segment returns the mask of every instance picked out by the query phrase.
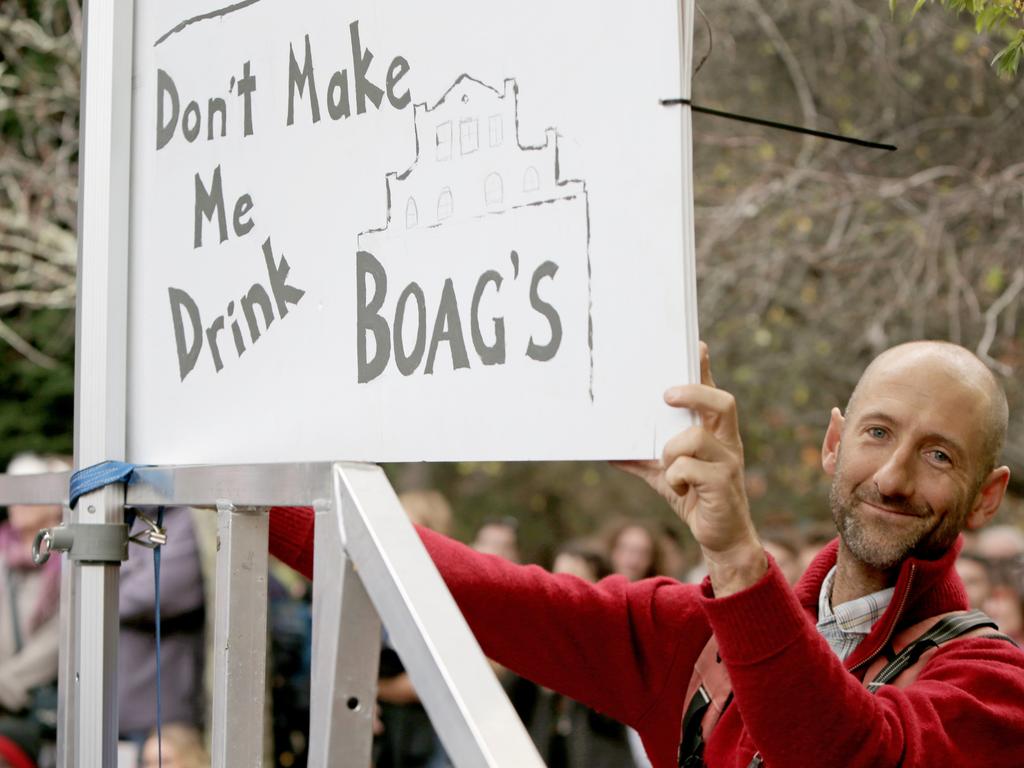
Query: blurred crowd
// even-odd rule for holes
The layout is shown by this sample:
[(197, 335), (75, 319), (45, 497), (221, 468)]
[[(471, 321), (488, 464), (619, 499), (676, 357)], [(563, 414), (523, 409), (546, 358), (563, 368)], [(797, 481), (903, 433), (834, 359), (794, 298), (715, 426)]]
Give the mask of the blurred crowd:
[[(161, 649), (162, 725), (159, 745), (156, 737), (156, 643), (154, 563), (151, 551), (134, 542), (121, 572), (119, 670), (119, 766), (126, 768), (209, 768), (208, 742), (213, 679), (210, 648), (216, 548), (216, 519), (210, 512), (169, 507), (162, 518), (169, 539), (161, 554)], [(46, 768), (55, 764), (56, 686), (59, 639), (60, 558), (52, 557), (42, 568), (32, 564), (31, 545), (37, 530), (60, 523), (60, 507), (11, 506), (0, 520), (0, 768)], [(266, 765), (306, 766), (312, 626), (310, 583), (273, 560), (269, 576), (268, 708), (263, 739)], [(546, 764), (552, 768), (643, 768), (649, 765), (635, 733), (619, 723), (494, 665), (496, 674)], [(656, 576), (700, 582), (706, 571), (683, 547), (678, 530), (665, 515), (657, 520), (617, 519), (587, 535), (560, 543), (542, 565), (591, 583), (610, 577), (633, 581)], [(386, 630), (382, 633), (373, 754), (373, 768), (444, 768), (451, 765)], [(1003, 523), (968, 536), (957, 564), (971, 607), (981, 609), (997, 621), (1002, 632), (1024, 643), (1024, 530)], [(798, 531), (786, 527), (761, 530), (765, 547), (794, 584), (817, 553), (835, 536), (834, 527), (826, 523)], [(515, 517), (493, 517), (481, 523), (469, 542), (475, 550), (520, 563), (525, 546)], [(454, 515), (448, 501), (437, 490), (405, 493), (399, 498), (412, 522), (451, 536)], [(67, 458), (21, 454), (6, 470), (14, 475), (68, 470)], [(139, 519), (132, 532), (145, 529), (146, 521)]]
[(971, 608), (982, 610), (997, 622), (1002, 633), (1011, 637), (1020, 644), (1024, 644), (1024, 532), (1015, 526), (1003, 524), (991, 526), (973, 534), (965, 534), (965, 544), (956, 565), (966, 590)]

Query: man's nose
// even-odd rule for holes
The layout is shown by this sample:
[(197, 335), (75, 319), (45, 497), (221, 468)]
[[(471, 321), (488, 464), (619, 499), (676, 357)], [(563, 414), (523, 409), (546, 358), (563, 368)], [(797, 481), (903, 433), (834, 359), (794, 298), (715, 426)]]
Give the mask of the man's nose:
[(899, 447), (891, 453), (886, 461), (875, 473), (874, 480), (880, 494), (887, 497), (891, 496), (908, 498), (914, 493), (914, 471), (913, 467), (914, 453), (913, 449), (909, 447)]

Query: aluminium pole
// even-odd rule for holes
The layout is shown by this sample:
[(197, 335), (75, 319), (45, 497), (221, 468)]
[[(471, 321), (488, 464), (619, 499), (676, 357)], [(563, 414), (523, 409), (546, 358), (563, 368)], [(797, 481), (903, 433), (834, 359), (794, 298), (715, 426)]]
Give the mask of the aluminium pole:
[(315, 503), (313, 604), (312, 679), (318, 683), (311, 687), (308, 762), (309, 768), (363, 768), (372, 762), (373, 728), (381, 643), (381, 621), (345, 548), (340, 515), (335, 510), (334, 502), (322, 499)]
[[(339, 463), (334, 465), (335, 489), (333, 514), (342, 536), (346, 552), (376, 610), (452, 762), (459, 768), (543, 768), (541, 758), (413, 527), (381, 467), (365, 464)], [(368, 703), (347, 692), (356, 713)], [(365, 645), (366, 639), (348, 631), (347, 636)]]
[(213, 716), (211, 744), (212, 764), (218, 768), (260, 768), (263, 763), (263, 747), (268, 597), (267, 584), (269, 518), (267, 510), (249, 507), (237, 507), (228, 500), (217, 501), (217, 541), (215, 595)]
[[(107, 460), (125, 459), (127, 311), (133, 0), (85, 2), (80, 120), (75, 395), (75, 462), (77, 470)], [(66, 558), (61, 618), (60, 698), (58, 764), (78, 768), (103, 768), (116, 764), (117, 718), (118, 564), (78, 563)], [(72, 524), (118, 524), (123, 522), (124, 487), (112, 486), (83, 496), (70, 514)]]

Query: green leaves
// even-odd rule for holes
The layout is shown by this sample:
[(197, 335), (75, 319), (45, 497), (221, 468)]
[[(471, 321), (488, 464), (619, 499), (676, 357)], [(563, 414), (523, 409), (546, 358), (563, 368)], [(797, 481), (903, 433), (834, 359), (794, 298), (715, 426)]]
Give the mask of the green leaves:
[[(1024, 51), (1024, 3), (1019, 0), (939, 0), (944, 7), (957, 14), (964, 12), (971, 14), (974, 18), (974, 26), (977, 34), (997, 34), (1006, 38), (1010, 42), (992, 59), (992, 65), (1001, 76), (1011, 77), (1017, 74)], [(928, 0), (915, 0), (910, 15), (911, 19), (918, 13)], [(889, 0), (890, 12), (895, 16), (898, 0)]]
[(1008, 77), (1016, 75), (1018, 71), (1021, 60), (1024, 55), (1024, 30), (1019, 30), (1009, 44), (995, 56), (992, 62), (993, 67), (1001, 74)]
[(980, 34), (995, 29), (1000, 29), (1011, 24), (1018, 15), (1016, 9), (1011, 5), (992, 4), (984, 7), (975, 14), (975, 31)]

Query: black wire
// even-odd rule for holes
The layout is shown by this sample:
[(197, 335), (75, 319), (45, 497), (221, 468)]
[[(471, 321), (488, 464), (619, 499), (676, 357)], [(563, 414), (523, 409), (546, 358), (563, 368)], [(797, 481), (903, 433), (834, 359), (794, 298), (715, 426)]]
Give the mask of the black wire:
[(708, 47), (706, 52), (694, 70), (692, 76), (694, 78), (698, 75), (701, 69), (708, 59), (713, 51), (713, 31), (709, 20), (699, 4), (695, 6), (705, 23), (707, 30), (709, 40)]
[(672, 99), (662, 99), (660, 103), (664, 106), (687, 105), (694, 111), (718, 117), (789, 131), (852, 144), (865, 147), (890, 151), (897, 151), (896, 145), (880, 143), (813, 129), (715, 109), (694, 104), (690, 99), (676, 98)]

